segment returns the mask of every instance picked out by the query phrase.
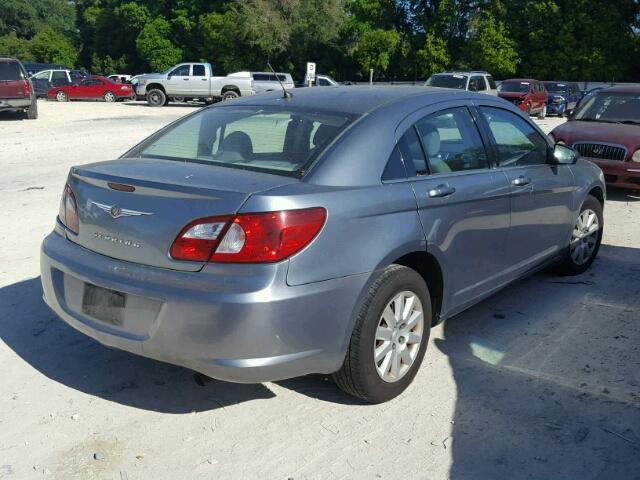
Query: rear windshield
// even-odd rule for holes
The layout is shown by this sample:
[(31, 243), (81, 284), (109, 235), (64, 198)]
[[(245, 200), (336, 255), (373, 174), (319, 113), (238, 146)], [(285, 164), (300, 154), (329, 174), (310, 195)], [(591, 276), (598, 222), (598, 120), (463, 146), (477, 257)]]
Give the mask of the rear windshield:
[(426, 86), (459, 89), (466, 89), (467, 76), (454, 74), (450, 75), (440, 75), (434, 75), (429, 78), (425, 84)]
[(294, 176), (301, 176), (304, 171), (331, 142), (353, 121), (354, 117), (343, 113), (308, 111), (258, 107), (219, 107), (206, 109), (177, 123), (168, 130), (150, 138), (131, 152), (127, 156), (194, 162)]
[(529, 92), (531, 86), (530, 82), (502, 82), (498, 87), (497, 91), (501, 92), (516, 93)]
[(586, 121), (593, 121), (611, 123), (619, 123), (640, 124), (640, 94), (622, 93), (610, 93), (605, 90), (591, 96), (579, 109), (575, 115), (575, 120)]
[(567, 84), (562, 83), (548, 82), (544, 82), (544, 84), (546, 88), (549, 92), (556, 93), (565, 93), (569, 90)]
[(25, 78), (23, 73), (18, 63), (14, 61), (0, 61), (0, 81), (11, 81), (22, 80)]

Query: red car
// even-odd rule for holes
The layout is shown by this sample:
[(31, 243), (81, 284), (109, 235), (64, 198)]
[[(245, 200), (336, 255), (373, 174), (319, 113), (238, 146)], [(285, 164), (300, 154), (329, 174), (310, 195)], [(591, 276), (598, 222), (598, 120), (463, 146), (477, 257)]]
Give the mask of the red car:
[(606, 185), (628, 189), (640, 190), (640, 87), (614, 87), (601, 90), (584, 101), (568, 122), (555, 128), (550, 135), (556, 142), (568, 145), (577, 150), (583, 157), (596, 163), (603, 171)]
[(539, 119), (545, 118), (547, 111), (548, 93), (543, 83), (534, 79), (510, 79), (501, 82), (497, 89), (498, 96), (512, 103), (522, 111), (530, 115), (537, 115)]
[(86, 78), (76, 85), (59, 86), (50, 89), (47, 94), (48, 99), (63, 102), (70, 100), (103, 100), (107, 102), (114, 102), (121, 99), (130, 99), (134, 98), (135, 94), (131, 85), (116, 83), (105, 77), (97, 76), (91, 76)]

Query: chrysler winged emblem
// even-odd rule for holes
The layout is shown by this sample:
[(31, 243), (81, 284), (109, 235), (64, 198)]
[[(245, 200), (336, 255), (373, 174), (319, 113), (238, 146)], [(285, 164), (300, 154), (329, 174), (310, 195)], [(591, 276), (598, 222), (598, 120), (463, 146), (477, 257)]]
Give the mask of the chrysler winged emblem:
[(91, 203), (100, 209), (107, 213), (114, 219), (127, 216), (133, 216), (152, 215), (152, 213), (148, 212), (137, 211), (128, 209), (121, 208), (116, 205), (109, 205), (91, 201)]

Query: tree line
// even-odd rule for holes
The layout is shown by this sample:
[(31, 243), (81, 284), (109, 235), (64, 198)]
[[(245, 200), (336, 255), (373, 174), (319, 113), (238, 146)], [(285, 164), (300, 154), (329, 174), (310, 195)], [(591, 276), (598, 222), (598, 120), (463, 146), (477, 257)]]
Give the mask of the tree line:
[(550, 79), (603, 81), (640, 81), (640, 0), (257, 0), (3, 0), (0, 16), (0, 55), (14, 55), (25, 61), (60, 63), (102, 74), (161, 71), (180, 61), (211, 61), (219, 74), (243, 70), (265, 70), (268, 61), (279, 71), (288, 71), (298, 78), (303, 77), (306, 61), (315, 61), (319, 72), (330, 74), (341, 80), (368, 80), (369, 69), (374, 69), (376, 80), (420, 80), (445, 69), (485, 69), (499, 78), (517, 76)]

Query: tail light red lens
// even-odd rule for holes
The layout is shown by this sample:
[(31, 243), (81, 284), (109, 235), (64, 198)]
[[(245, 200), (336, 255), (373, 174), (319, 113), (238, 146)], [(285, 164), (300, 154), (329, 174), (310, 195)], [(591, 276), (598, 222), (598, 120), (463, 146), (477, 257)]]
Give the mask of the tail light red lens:
[(59, 218), (61, 222), (67, 229), (76, 234), (79, 234), (79, 222), (76, 199), (74, 194), (69, 185), (66, 185), (62, 197), (59, 212)]
[(29, 82), (30, 81), (24, 80), (23, 83), (23, 93), (25, 96), (29, 96), (31, 93), (31, 86)]
[(241, 214), (234, 217), (214, 217), (201, 219), (191, 223), (184, 228), (172, 245), (171, 255), (174, 259), (231, 263), (261, 263), (276, 262), (292, 256), (308, 245), (320, 231), (326, 221), (326, 212), (324, 208), (312, 208), (306, 209), (259, 213)]

